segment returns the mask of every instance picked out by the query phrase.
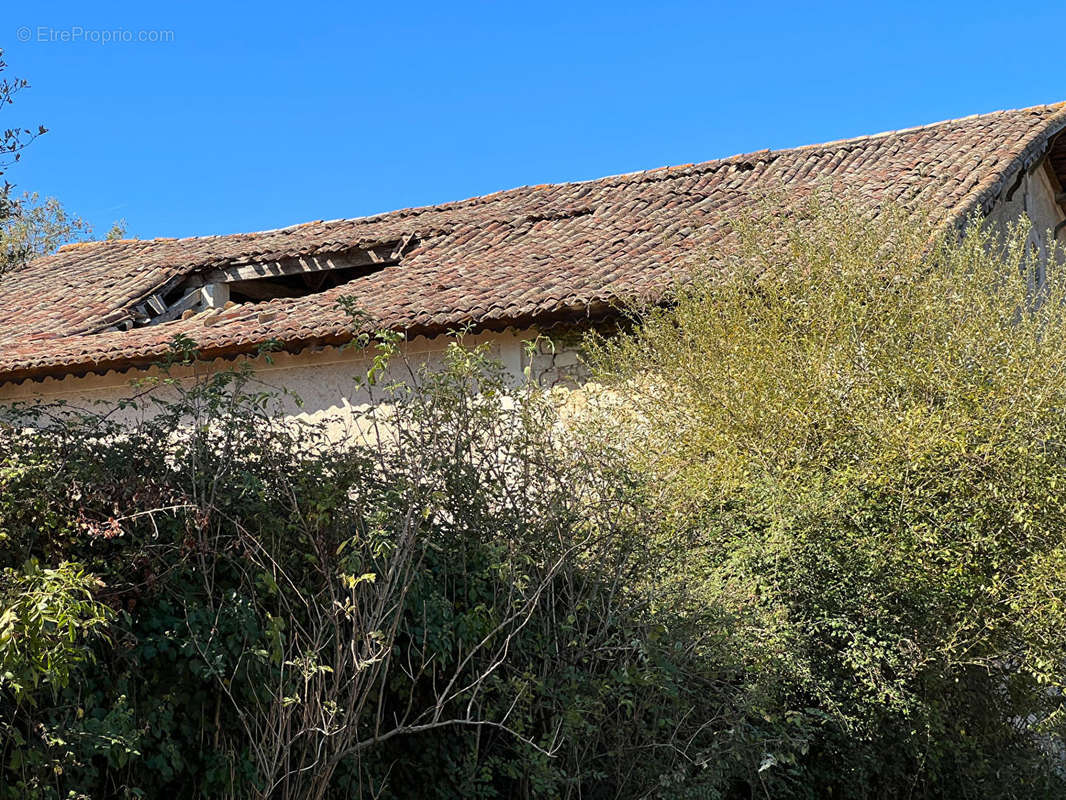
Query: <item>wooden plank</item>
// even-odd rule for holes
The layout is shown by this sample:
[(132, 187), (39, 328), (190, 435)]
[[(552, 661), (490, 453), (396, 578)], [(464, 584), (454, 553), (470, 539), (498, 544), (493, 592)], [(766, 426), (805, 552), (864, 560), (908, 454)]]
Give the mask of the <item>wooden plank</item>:
[(227, 283), (223, 282), (216, 283), (212, 282), (203, 286), (200, 290), (204, 305), (208, 308), (222, 308), (229, 299), (229, 287)]
[(305, 257), (231, 267), (210, 271), (203, 276), (204, 283), (231, 283), (241, 281), (250, 281), (284, 276), (379, 265), (396, 262), (392, 260), (392, 245), (378, 248), (373, 248), (343, 257)]
[(148, 306), (157, 314), (162, 314), (167, 310), (167, 306), (164, 300), (158, 293), (149, 297), (147, 301)]
[(151, 320), (150, 325), (158, 324), (176, 319), (182, 315), (185, 311), (193, 308), (201, 302), (201, 291), (197, 288), (192, 288), (185, 295), (173, 304), (162, 313)]

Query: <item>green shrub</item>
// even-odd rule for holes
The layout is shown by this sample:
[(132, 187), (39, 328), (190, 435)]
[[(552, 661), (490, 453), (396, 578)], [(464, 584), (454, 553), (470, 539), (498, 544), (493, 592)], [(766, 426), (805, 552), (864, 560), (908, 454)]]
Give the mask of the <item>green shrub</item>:
[[(417, 391), (387, 386), (373, 436), (332, 442), (323, 427), (286, 421), (249, 373), (222, 374), (189, 387), (167, 380), (146, 422), (131, 428), (64, 408), (12, 409), (0, 440), (0, 558), (10, 571), (35, 558), (35, 572), (4, 584), (6, 611), (27, 645), (1, 651), (6, 675), (27, 676), (0, 684), (1, 797), (413, 797), (618, 797), (651, 792), (685, 755), (677, 740), (695, 705), (728, 694), (703, 677), (688, 634), (644, 577), (666, 571), (673, 550), (647, 540), (635, 480), (609, 447), (564, 436), (550, 404), (535, 392), (508, 394), (500, 368), (479, 352), (452, 346), (443, 369), (416, 373)], [(396, 346), (390, 338), (381, 344), (379, 368)]]
[(797, 722), (807, 733), (779, 748), (768, 734), (753, 791), (765, 797), (972, 798), (1064, 796), (1062, 703), (1066, 658), (1066, 274), (1053, 267), (1044, 286), (1034, 285), (1035, 262), (1023, 228), (1010, 231), (1005, 246), (994, 232), (973, 223), (961, 239), (893, 207), (870, 219), (842, 201), (818, 196), (780, 219), (737, 222), (737, 248), (723, 255), (722, 268), (678, 289), (669, 305), (643, 312), (633, 332), (592, 346), (591, 360), (616, 397), (603, 421), (627, 448), (636, 472), (646, 475), (662, 524), (660, 536), (684, 544), (690, 556), (678, 579), (699, 587), (693, 615), (714, 614), (742, 662), (755, 705), (763, 705), (771, 731)]

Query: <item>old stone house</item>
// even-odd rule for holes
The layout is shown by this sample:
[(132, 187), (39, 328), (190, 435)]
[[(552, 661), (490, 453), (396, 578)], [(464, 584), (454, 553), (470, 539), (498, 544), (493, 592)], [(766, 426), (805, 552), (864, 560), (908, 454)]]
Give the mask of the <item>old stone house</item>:
[[(490, 342), (496, 356), (518, 376), (523, 370), (523, 343), (543, 333), (560, 341), (559, 346), (541, 348), (531, 367), (544, 384), (581, 379), (581, 365), (572, 345), (573, 331), (611, 317), (620, 303), (635, 297), (649, 299), (705, 262), (731, 236), (727, 220), (770, 195), (789, 199), (822, 187), (846, 193), (870, 210), (889, 200), (926, 209), (940, 225), (962, 225), (975, 211), (1001, 223), (1027, 215), (1033, 224), (1033, 248), (1045, 253), (1048, 235), (1066, 239), (1066, 103), (980, 115), (905, 130), (780, 151), (766, 150), (719, 160), (575, 183), (526, 187), (441, 205), (254, 233), (174, 239), (129, 240), (71, 245), (0, 281), (0, 404), (39, 399), (82, 403), (128, 396), (131, 379), (151, 371), (180, 333), (198, 344), (201, 374), (249, 360), (264, 383), (298, 393), (308, 416), (350, 417), (364, 401), (352, 379), (366, 368), (366, 354), (342, 346), (354, 336), (350, 317), (337, 305), (346, 296), (367, 316), (363, 328), (404, 331), (412, 355), (439, 352), (450, 330), (468, 327), (474, 340)], [(256, 353), (269, 341), (281, 347), (269, 363)]]

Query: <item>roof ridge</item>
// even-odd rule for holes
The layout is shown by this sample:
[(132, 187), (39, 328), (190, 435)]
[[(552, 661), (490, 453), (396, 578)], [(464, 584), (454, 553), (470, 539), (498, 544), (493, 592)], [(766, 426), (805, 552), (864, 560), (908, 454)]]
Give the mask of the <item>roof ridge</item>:
[(1066, 100), (1054, 103), (1039, 105), (1016, 109), (1005, 109), (968, 115), (964, 117), (951, 118), (920, 125), (816, 143), (776, 149), (769, 148), (741, 153), (726, 157), (676, 166), (665, 166), (644, 170), (558, 185), (573, 185), (617, 178), (637, 177), (651, 173), (665, 173), (673, 170), (692, 169), (702, 171), (709, 171), (715, 167), (764, 155), (776, 157), (806, 151), (837, 149), (845, 145), (852, 146), (889, 137), (933, 129), (942, 126), (980, 118), (986, 118), (1004, 114), (1021, 114), (1029, 112), (1057, 109), (1066, 111)]
[(818, 143), (798, 146), (775, 152), (791, 152), (812, 149), (824, 148), (845, 143), (851, 143), (884, 138), (895, 135), (899, 135), (932, 129), (941, 126), (981, 118), (986, 118), (1006, 114), (1020, 114), (1066, 108), (1066, 100), (1053, 103), (1043, 104), (1014, 109), (1001, 109), (988, 112), (976, 113), (961, 117), (951, 118), (913, 126)]
[(766, 148), (703, 161), (677, 165), (669, 165), (575, 181), (539, 184), (525, 184), (443, 203), (408, 207), (354, 217), (345, 217), (328, 220), (311, 220), (277, 228), (241, 232), (174, 237), (133, 238), (70, 243), (62, 245), (57, 252), (63, 252), (80, 247), (119, 244), (162, 242), (191, 242), (293, 232), (310, 226), (374, 222), (390, 216), (418, 216), (429, 212), (451, 210), (473, 205), (497, 202), (502, 196), (530, 189), (557, 188), (628, 179), (645, 182), (671, 179), (682, 172), (703, 173), (751, 160), (773, 160), (792, 153), (857, 145), (894, 136), (923, 131), (979, 118), (1008, 114), (1019, 114), (1055, 110), (1066, 111), (1066, 101), (1014, 109), (1003, 109), (942, 120), (904, 128), (779, 149)]

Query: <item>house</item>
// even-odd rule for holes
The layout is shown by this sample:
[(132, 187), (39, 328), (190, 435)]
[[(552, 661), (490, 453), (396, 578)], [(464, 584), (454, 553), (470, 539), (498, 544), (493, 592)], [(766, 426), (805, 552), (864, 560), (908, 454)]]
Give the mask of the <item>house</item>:
[[(961, 225), (976, 212), (1002, 223), (1027, 215), (1034, 223), (1033, 246), (1043, 252), (1047, 234), (1063, 240), (1066, 215), (1066, 103), (980, 115), (887, 133), (779, 151), (766, 150), (730, 158), (574, 183), (524, 187), (461, 201), (362, 218), (310, 223), (264, 232), (179, 239), (128, 240), (70, 245), (0, 280), (0, 404), (37, 399), (73, 402), (118, 399), (130, 393), (130, 380), (154, 369), (178, 333), (198, 343), (200, 373), (248, 360), (265, 383), (300, 394), (308, 416), (349, 415), (364, 402), (351, 380), (366, 367), (366, 354), (343, 346), (359, 328), (403, 330), (412, 355), (440, 351), (448, 331), (466, 327), (517, 375), (523, 370), (523, 343), (543, 333), (560, 341), (560, 347), (541, 347), (531, 367), (542, 383), (581, 379), (581, 367), (566, 334), (610, 317), (627, 298), (651, 299), (730, 240), (729, 219), (767, 196), (797, 197), (823, 186), (848, 194), (870, 210), (889, 200), (928, 210), (940, 225)], [(357, 326), (337, 304), (347, 296), (367, 317)], [(269, 362), (257, 353), (270, 341), (281, 347)]]

